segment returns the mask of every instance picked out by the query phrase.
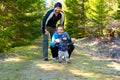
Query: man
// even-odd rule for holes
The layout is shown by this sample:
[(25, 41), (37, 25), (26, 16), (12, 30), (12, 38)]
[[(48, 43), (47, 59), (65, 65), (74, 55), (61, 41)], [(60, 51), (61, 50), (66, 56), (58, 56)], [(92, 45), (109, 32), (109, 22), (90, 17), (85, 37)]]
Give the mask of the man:
[(48, 44), (49, 40), (48, 42), (49, 38), (48, 40), (49, 33), (50, 35), (51, 39), (54, 32), (56, 29), (56, 25), (59, 20), (60, 20), (60, 24), (63, 25), (64, 25), (64, 13), (62, 11), (62, 4), (59, 2), (58, 2), (54, 5), (54, 9), (49, 10), (46, 14), (42, 22), (42, 26), (41, 24), (42, 28), (43, 38), (43, 55), (44, 61), (48, 61)]
[[(65, 52), (69, 54), (67, 55), (68, 54), (64, 55), (69, 57), (66, 57), (67, 61), (70, 60), (67, 58), (70, 58), (71, 54), (72, 53), (74, 49), (74, 45), (73, 44), (75, 40), (74, 39), (72, 43), (70, 36), (67, 34), (68, 33), (63, 31), (63, 26), (62, 25), (58, 25), (57, 31), (53, 34), (52, 38), (52, 42), (50, 47), (53, 59), (54, 60), (56, 60), (58, 56), (58, 52), (61, 51), (67, 51)], [(65, 44), (66, 46), (62, 45), (64, 44), (64, 42), (65, 40)], [(67, 45), (66, 45), (66, 41), (67, 41)], [(61, 42), (62, 40), (63, 42)], [(61, 45), (61, 43), (62, 43), (62, 44)]]

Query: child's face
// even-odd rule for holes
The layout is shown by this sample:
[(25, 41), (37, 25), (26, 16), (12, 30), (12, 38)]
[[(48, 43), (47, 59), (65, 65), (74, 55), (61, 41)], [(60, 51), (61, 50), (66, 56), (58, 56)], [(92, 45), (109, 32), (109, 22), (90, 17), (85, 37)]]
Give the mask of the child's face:
[(59, 35), (61, 35), (63, 31), (63, 28), (62, 27), (58, 27), (58, 31), (57, 29)]

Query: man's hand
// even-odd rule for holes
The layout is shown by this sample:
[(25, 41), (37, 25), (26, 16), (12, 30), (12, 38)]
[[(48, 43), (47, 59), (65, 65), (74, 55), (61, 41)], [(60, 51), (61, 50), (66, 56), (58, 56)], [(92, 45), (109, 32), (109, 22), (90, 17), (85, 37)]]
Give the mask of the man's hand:
[(72, 43), (75, 43), (76, 39), (77, 38), (71, 38)]
[(46, 28), (45, 30), (45, 34), (49, 34), (49, 32)]

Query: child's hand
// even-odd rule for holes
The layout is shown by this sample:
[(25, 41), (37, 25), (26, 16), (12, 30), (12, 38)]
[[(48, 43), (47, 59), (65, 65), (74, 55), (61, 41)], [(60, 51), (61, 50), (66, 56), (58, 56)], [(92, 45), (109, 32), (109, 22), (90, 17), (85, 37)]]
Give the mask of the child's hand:
[(63, 37), (63, 40), (67, 40), (67, 37)]
[(56, 39), (55, 41), (56, 43), (60, 43), (60, 39)]

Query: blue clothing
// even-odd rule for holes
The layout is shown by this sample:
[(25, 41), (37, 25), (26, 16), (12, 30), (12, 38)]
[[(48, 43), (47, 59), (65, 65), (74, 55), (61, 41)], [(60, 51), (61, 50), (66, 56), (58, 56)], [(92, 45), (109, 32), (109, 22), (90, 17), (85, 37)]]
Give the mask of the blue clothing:
[(67, 37), (67, 33), (64, 32), (61, 37), (60, 40), (59, 46), (58, 49), (60, 51), (67, 51), (68, 47), (67, 42), (68, 44), (68, 40), (63, 40), (64, 37)]
[[(53, 34), (51, 46), (53, 47), (57, 46), (59, 48), (57, 49), (63, 51), (67, 50), (68, 46), (69, 45), (73, 45), (70, 37), (67, 33), (68, 32), (63, 32), (60, 36), (57, 31)], [(58, 44), (59, 43), (55, 43), (56, 38), (57, 39), (60, 39), (60, 43)], [(63, 37), (67, 37), (67, 40), (63, 40)]]
[(42, 22), (42, 32), (45, 33), (45, 27), (48, 26), (54, 28), (56, 28), (56, 24), (58, 20), (60, 20), (60, 24), (63, 25), (64, 23), (64, 13), (62, 12), (60, 12), (56, 17), (54, 9), (52, 9), (48, 11), (44, 18)]

